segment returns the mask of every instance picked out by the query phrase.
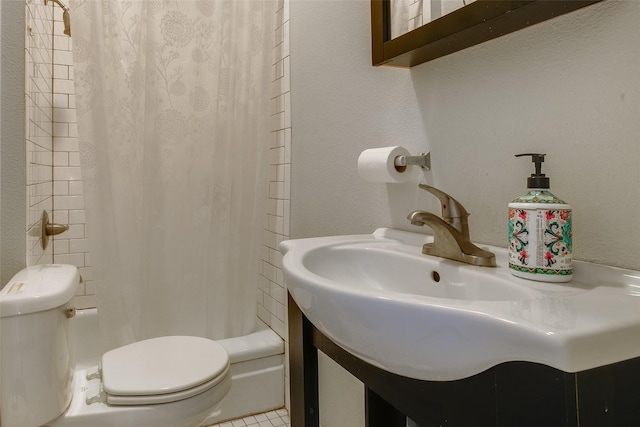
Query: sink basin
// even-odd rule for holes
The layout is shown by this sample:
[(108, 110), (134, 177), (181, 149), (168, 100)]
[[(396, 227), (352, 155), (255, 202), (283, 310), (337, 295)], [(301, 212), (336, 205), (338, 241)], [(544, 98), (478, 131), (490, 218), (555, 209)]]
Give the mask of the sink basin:
[(574, 261), (574, 279), (568, 283), (547, 283), (530, 281), (511, 276), (506, 265), (507, 249), (486, 246), (482, 247), (495, 253), (498, 264), (496, 268), (479, 267), (421, 254), (421, 246), (433, 239), (427, 235), (385, 228), (368, 235), (335, 236), (284, 241), (280, 246), (283, 257), (284, 276), (289, 292), (306, 317), (322, 332), (347, 351), (372, 364), (393, 373), (417, 379), (443, 381), (466, 378), (501, 363), (511, 361), (528, 361), (544, 364), (568, 372), (575, 372), (621, 361), (640, 356), (640, 272)]
[(346, 285), (355, 290), (431, 297), (473, 301), (480, 300), (489, 301), (515, 300), (529, 297), (532, 293), (527, 289), (516, 285), (495, 275), (493, 279), (484, 283), (473, 279), (473, 269), (460, 269), (457, 263), (441, 263), (438, 258), (424, 256), (419, 253), (403, 253), (392, 250), (387, 246), (376, 244), (372, 245), (368, 242), (347, 242), (340, 244), (324, 245), (311, 250), (303, 257), (302, 264), (309, 272), (330, 281)]

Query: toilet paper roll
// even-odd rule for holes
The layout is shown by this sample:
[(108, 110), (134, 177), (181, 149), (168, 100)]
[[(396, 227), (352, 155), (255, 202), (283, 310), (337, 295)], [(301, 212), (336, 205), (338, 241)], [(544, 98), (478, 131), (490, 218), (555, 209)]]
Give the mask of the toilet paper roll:
[(401, 166), (395, 167), (394, 162), (395, 158), (399, 156), (409, 156), (410, 154), (406, 149), (400, 146), (394, 146), (392, 147), (386, 147), (364, 150), (360, 155), (358, 159), (358, 171), (361, 178), (367, 181), (374, 182), (379, 182), (398, 183), (406, 181), (409, 177), (406, 166)]

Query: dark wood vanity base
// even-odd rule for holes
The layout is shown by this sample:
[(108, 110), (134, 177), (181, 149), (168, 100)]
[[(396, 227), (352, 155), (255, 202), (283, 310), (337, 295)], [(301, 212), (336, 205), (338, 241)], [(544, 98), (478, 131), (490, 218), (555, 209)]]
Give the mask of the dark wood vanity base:
[(289, 294), (288, 305), (291, 396), (291, 427), (319, 427), (318, 380), (318, 350), (323, 352), (365, 384), (365, 418), (367, 427), (406, 427), (407, 416), (421, 427), (443, 426), (458, 427), (578, 427), (640, 426), (640, 358), (634, 359), (576, 373), (568, 373), (543, 365), (527, 362), (511, 362), (498, 365), (479, 374), (460, 380), (443, 382), (417, 380), (393, 374), (366, 363), (338, 346), (312, 325)]

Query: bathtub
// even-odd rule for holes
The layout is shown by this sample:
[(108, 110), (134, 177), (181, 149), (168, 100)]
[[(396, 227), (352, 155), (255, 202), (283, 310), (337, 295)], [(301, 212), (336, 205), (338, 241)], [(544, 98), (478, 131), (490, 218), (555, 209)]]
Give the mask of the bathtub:
[[(262, 322), (258, 320), (256, 331), (248, 335), (218, 341), (229, 353), (231, 365), (232, 387), (219, 409), (211, 413), (202, 425), (206, 426), (228, 420), (284, 407), (284, 344), (282, 339)], [(97, 350), (101, 348), (96, 308), (79, 310), (71, 323), (72, 340), (75, 344), (74, 351), (76, 372), (97, 366), (101, 356)]]

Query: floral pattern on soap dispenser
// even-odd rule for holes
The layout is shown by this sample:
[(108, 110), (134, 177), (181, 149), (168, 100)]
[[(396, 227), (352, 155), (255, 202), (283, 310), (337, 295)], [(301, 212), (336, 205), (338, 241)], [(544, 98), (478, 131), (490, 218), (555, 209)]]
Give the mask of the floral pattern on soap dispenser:
[(550, 268), (560, 260), (570, 257), (572, 252), (571, 212), (568, 210), (550, 210), (546, 212), (546, 227), (544, 233), (544, 245), (548, 250), (545, 255), (546, 267)]
[[(572, 219), (570, 210), (562, 209), (520, 209), (510, 208), (509, 213), (509, 267), (517, 271), (528, 273), (550, 275), (572, 275)], [(543, 244), (535, 244), (539, 242)]]
[(526, 227), (527, 211), (523, 209), (509, 209), (509, 236), (510, 246), (509, 251), (517, 256), (520, 265), (525, 266), (527, 265), (529, 256), (527, 252), (528, 244), (529, 231)]

